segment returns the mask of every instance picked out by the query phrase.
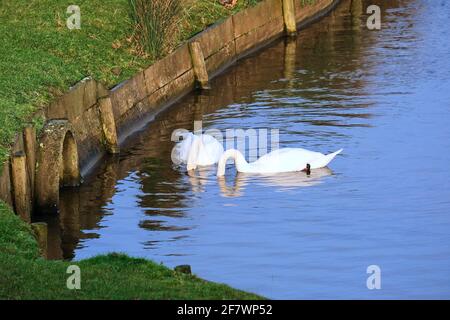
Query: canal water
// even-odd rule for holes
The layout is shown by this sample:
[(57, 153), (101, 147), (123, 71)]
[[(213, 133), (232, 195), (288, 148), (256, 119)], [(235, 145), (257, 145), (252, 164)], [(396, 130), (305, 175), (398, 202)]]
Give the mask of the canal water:
[[(77, 260), (113, 251), (150, 259), (171, 267), (181, 264), (191, 264), (194, 273), (200, 277), (273, 298), (297, 299), (338, 298), (450, 298), (450, 50), (449, 33), (450, 2), (445, 1), (378, 1), (381, 7), (381, 30), (367, 30), (365, 8), (374, 1), (343, 1), (331, 15), (301, 32), (295, 41), (281, 40), (246, 59), (213, 80), (211, 92), (190, 94), (158, 117), (145, 129), (126, 141), (119, 157), (105, 159), (80, 189), (63, 190), (60, 216), (46, 219), (50, 228), (50, 258)], [(278, 129), (280, 147), (301, 147), (325, 153), (345, 148), (327, 169), (315, 171), (309, 178), (303, 173), (263, 176), (238, 175), (230, 163), (224, 179), (217, 179), (214, 168), (200, 170), (191, 176), (171, 162), (172, 132), (181, 127), (192, 131), (194, 120), (202, 120), (204, 129)], [(381, 290), (368, 290), (366, 283), (368, 276), (367, 267), (377, 265), (381, 271)]]

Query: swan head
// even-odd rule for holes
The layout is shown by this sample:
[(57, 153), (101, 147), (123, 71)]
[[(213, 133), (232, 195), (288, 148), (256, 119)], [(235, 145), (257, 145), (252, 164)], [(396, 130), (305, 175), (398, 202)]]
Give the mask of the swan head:
[(187, 171), (191, 171), (196, 169), (197, 167), (196, 163), (187, 163)]

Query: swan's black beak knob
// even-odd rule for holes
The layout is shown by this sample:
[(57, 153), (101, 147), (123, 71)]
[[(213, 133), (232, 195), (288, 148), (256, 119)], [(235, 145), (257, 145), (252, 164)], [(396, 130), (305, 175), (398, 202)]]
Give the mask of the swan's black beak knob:
[(309, 175), (311, 174), (311, 168), (310, 164), (307, 164), (305, 170), (306, 174)]

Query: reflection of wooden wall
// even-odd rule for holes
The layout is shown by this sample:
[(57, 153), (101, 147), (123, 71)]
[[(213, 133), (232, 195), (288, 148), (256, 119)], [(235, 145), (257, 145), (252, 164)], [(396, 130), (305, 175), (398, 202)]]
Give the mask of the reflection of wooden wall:
[(295, 12), (297, 24), (302, 25), (314, 16), (322, 11), (335, 4), (340, 1), (330, 0), (317, 1), (301, 0), (294, 0), (295, 6)]

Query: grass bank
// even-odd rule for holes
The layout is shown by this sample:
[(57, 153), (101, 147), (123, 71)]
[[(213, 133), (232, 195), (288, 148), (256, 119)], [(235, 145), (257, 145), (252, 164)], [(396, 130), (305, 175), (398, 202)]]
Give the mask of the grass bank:
[[(129, 0), (78, 0), (77, 4), (81, 10), (81, 30), (69, 30), (66, 25), (67, 8), (74, 1), (64, 0), (18, 0), (1, 2), (0, 15), (0, 170), (8, 154), (15, 134), (21, 131), (27, 123), (33, 122), (39, 127), (42, 121), (33, 116), (53, 99), (68, 90), (71, 86), (87, 76), (91, 76), (111, 87), (130, 77), (138, 71), (152, 64), (156, 59), (142, 51), (134, 38), (134, 27), (130, 17)], [(242, 292), (223, 285), (210, 283), (192, 276), (177, 273), (165, 267), (143, 259), (136, 259), (117, 254), (111, 254), (77, 262), (82, 271), (82, 289), (74, 291), (66, 289), (66, 270), (70, 263), (61, 261), (46, 261), (38, 256), (38, 249), (29, 226), (21, 221), (4, 204), (0, 203), (0, 299), (89, 299), (93, 298), (116, 299), (253, 299), (259, 296)], [(241, 0), (233, 10), (225, 9), (217, 0), (182, 0), (182, 7), (177, 20), (177, 27), (170, 40), (165, 46), (163, 54), (171, 51), (178, 45), (208, 26), (248, 6), (256, 4), (259, 0)]]
[[(39, 251), (29, 225), (23, 222), (4, 205), (0, 203), (0, 299), (262, 299), (259, 296), (233, 289), (225, 285), (208, 282), (191, 275), (182, 274), (147, 260), (131, 258), (120, 254), (110, 254), (89, 259), (74, 263), (59, 261), (48, 261), (39, 257)], [(69, 290), (66, 286), (67, 278), (71, 275), (66, 273), (67, 269), (70, 264), (75, 264), (81, 268), (81, 290)]]

